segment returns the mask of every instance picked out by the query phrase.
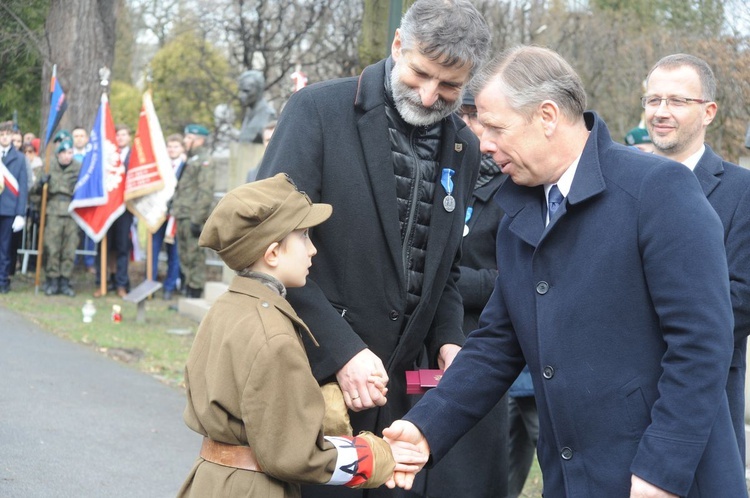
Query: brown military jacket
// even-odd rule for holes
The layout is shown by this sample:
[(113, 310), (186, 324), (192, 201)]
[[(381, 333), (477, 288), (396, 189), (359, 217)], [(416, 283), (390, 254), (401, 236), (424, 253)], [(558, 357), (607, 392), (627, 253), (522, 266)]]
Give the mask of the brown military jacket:
[(311, 333), (286, 300), (274, 290), (251, 278), (236, 276), (225, 294), (217, 299), (200, 325), (186, 364), (187, 405), (183, 417), (190, 428), (217, 441), (234, 445), (250, 445), (264, 473), (235, 469), (208, 462), (198, 457), (178, 496), (204, 497), (208, 496), (285, 498), (300, 496), (299, 483), (322, 484), (330, 481), (337, 459), (337, 449), (325, 439), (322, 428), (325, 406), (319, 385), (312, 374), (298, 330), (306, 334)]

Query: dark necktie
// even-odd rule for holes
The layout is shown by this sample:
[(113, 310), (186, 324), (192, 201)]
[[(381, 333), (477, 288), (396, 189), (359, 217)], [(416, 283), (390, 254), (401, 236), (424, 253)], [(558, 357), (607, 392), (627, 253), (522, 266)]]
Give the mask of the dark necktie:
[(549, 189), (548, 195), (548, 201), (549, 217), (550, 220), (563, 201), (564, 198), (562, 194), (556, 184)]

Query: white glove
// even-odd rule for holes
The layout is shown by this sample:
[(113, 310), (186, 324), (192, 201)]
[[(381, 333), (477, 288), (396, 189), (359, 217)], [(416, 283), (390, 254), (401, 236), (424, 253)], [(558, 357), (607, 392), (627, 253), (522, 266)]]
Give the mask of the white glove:
[(18, 232), (20, 231), (24, 228), (25, 224), (25, 217), (21, 216), (16, 216), (12, 224), (12, 231), (14, 232)]

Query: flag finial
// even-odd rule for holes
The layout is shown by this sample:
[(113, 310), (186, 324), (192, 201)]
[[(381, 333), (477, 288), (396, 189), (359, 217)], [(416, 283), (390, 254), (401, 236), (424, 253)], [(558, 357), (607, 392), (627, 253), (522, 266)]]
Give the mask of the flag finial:
[(101, 86), (106, 87), (109, 85), (109, 78), (111, 73), (110, 69), (105, 66), (99, 69), (99, 74)]

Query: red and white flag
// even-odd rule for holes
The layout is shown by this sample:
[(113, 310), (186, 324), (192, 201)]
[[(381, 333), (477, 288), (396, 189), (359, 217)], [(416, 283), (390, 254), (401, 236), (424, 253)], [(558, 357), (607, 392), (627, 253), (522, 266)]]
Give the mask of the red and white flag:
[(107, 96), (103, 94), (95, 122), (90, 135), (90, 150), (86, 153), (68, 211), (78, 224), (91, 239), (98, 243), (105, 236), (110, 226), (124, 211), (125, 169), (120, 160), (120, 152), (115, 140), (116, 134)]
[(161, 127), (152, 102), (151, 91), (143, 93), (143, 102), (137, 131), (134, 140), (125, 185), (125, 201), (129, 210), (145, 223), (149, 233), (153, 234), (159, 229), (167, 217), (168, 203), (175, 191), (177, 179), (167, 152), (166, 144)]

